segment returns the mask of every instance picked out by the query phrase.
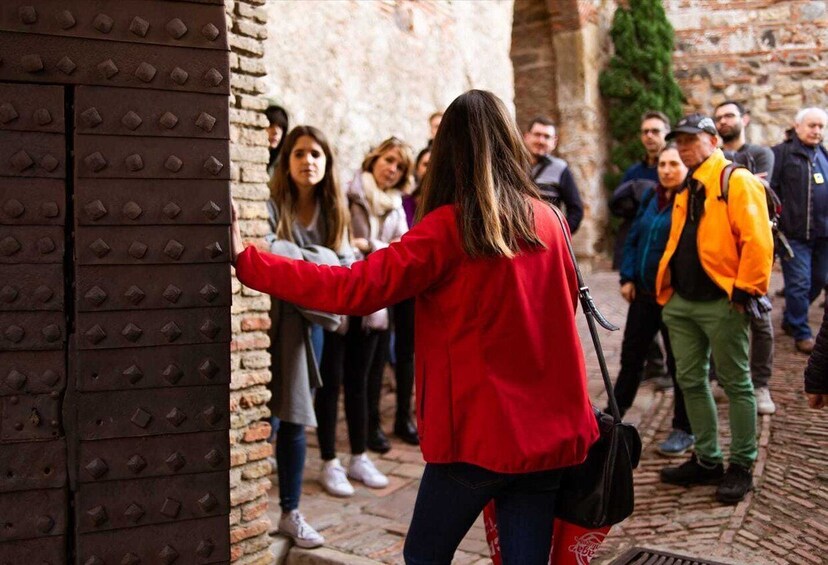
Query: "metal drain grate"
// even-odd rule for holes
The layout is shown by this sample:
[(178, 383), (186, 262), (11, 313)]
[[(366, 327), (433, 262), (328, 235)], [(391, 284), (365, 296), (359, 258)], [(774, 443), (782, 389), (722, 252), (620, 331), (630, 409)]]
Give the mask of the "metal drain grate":
[(681, 555), (645, 548), (636, 547), (629, 550), (609, 565), (727, 565), (723, 563), (702, 558)]

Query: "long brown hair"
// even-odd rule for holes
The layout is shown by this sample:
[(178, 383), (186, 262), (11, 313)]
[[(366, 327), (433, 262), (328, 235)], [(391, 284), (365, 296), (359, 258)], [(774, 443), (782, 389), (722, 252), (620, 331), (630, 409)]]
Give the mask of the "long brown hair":
[(414, 162), (411, 148), (403, 141), (395, 137), (390, 137), (382, 142), (365, 156), (361, 168), (362, 172), (371, 172), (377, 160), (385, 153), (393, 149), (397, 149), (402, 157), (402, 162), (404, 169), (400, 179), (393, 188), (405, 192), (411, 181), (411, 177), (413, 170)]
[(326, 158), (326, 162), (323, 180), (314, 187), (316, 198), (320, 204), (320, 219), (325, 229), (325, 241), (321, 244), (337, 252), (341, 247), (349, 219), (348, 212), (334, 172), (334, 159), (329, 145), (323, 133), (313, 126), (296, 126), (287, 136), (282, 146), (278, 164), (268, 184), (272, 200), (280, 213), (275, 233), (278, 238), (294, 242), (292, 230), (296, 216), (295, 206), (298, 201), (298, 189), (290, 175), (290, 155), (298, 140), (305, 135), (312, 138), (321, 146)]
[(539, 198), (536, 186), (528, 174), (530, 159), (514, 121), (500, 99), (489, 91), (471, 90), (456, 98), (446, 110), (433, 143), (430, 163), (423, 181), (423, 194), (418, 219), (444, 204), (456, 204), (458, 228), (461, 234), (465, 251), (472, 257), (498, 256), (513, 257), (519, 252), (521, 243), (543, 247), (543, 243), (536, 233), (533, 210), (529, 198)]

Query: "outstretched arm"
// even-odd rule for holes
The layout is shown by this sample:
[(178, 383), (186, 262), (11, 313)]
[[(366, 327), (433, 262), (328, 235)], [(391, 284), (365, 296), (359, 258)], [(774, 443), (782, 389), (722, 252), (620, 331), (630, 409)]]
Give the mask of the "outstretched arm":
[(453, 207), (445, 206), (429, 214), (400, 241), (373, 253), (364, 261), (355, 262), (351, 267), (327, 266), (289, 259), (261, 252), (252, 246), (237, 254), (235, 250), (242, 247), (240, 232), (234, 225), (233, 243), (237, 277), (245, 285), (302, 307), (341, 314), (365, 315), (423, 292), (447, 276), (459, 259), (463, 248), (459, 245)]

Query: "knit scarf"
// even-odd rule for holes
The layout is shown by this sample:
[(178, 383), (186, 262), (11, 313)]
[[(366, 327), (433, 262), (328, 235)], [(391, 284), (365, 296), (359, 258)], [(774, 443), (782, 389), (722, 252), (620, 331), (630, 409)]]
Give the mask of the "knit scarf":
[(402, 206), (402, 196), (400, 191), (396, 189), (391, 189), (384, 191), (379, 188), (371, 172), (363, 172), (361, 175), (362, 186), (367, 204), (371, 215), (377, 218), (382, 218), (388, 213), (394, 209)]

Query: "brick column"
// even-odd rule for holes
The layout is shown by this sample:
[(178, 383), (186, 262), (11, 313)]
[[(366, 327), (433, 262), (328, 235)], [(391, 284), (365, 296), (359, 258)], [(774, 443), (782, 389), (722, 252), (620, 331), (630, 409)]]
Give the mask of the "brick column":
[[(231, 419), (230, 443), (232, 468), (230, 472), (231, 502), (230, 524), (231, 532), (231, 558), (236, 564), (271, 564), (269, 531), (270, 523), (266, 513), (270, 483), (268, 476), (270, 469), (266, 459), (273, 450), (266, 441), (271, 427), (262, 420), (270, 415), (266, 404), (271, 396), (266, 384), (271, 380), (268, 336), (270, 300), (266, 295), (244, 288), (234, 278), (232, 316), (234, 338), (232, 342)], [(232, 194), (240, 210), (242, 236), (247, 240), (261, 244), (268, 229), (265, 203), (269, 194), (265, 169), (268, 157), (264, 128), (267, 124), (262, 112), (266, 106), (262, 77), (266, 73), (263, 62), (264, 40), (267, 34), (265, 0), (225, 0), (229, 34), (231, 75), (230, 119)]]

